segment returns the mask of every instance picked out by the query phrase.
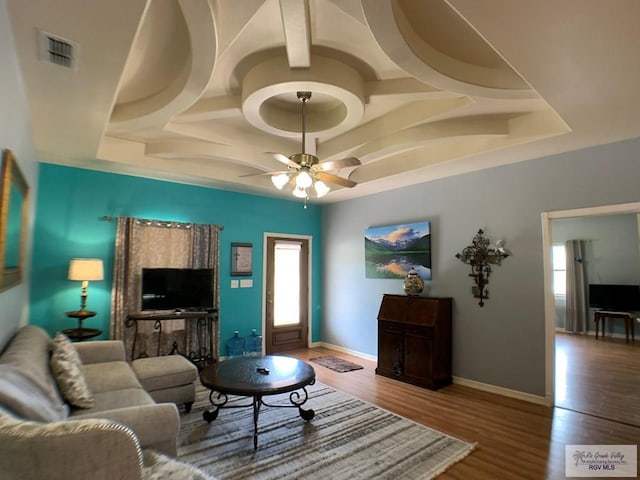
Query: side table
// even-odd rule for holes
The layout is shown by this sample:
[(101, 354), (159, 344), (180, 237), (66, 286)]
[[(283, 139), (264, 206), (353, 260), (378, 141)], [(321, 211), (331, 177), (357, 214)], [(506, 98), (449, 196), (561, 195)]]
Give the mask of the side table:
[(63, 333), (73, 340), (81, 341), (95, 337), (103, 333), (101, 330), (93, 328), (83, 328), (83, 322), (86, 318), (90, 318), (96, 315), (96, 311), (80, 310), (76, 311), (70, 311), (66, 312), (67, 317), (72, 318), (76, 318), (78, 321), (78, 328), (64, 329)]
[(599, 310), (594, 313), (595, 328), (595, 338), (598, 339), (598, 328), (600, 320), (602, 320), (602, 337), (605, 338), (605, 321), (607, 317), (611, 319), (615, 318), (624, 320), (626, 343), (629, 343), (629, 332), (631, 332), (631, 338), (634, 342), (635, 333), (634, 320), (633, 315), (629, 312), (620, 312)]

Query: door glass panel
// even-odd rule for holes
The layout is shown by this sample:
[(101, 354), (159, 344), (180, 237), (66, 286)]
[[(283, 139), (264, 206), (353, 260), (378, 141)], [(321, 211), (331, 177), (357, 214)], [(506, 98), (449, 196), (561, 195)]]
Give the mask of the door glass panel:
[(274, 313), (273, 320), (274, 326), (294, 325), (300, 323), (300, 259), (301, 247), (300, 243), (286, 242), (276, 241), (274, 252)]

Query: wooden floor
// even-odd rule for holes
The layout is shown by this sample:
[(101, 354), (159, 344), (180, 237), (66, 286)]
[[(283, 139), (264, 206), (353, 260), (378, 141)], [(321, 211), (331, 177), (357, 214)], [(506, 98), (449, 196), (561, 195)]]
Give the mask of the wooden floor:
[[(509, 398), (454, 384), (437, 391), (428, 390), (376, 375), (374, 362), (324, 348), (292, 352), (304, 361), (316, 356), (333, 355), (361, 364), (365, 369), (344, 373), (338, 373), (313, 363), (318, 381), (425, 425), (466, 441), (478, 443), (473, 453), (444, 473), (439, 479), (481, 480), (522, 479), (565, 479), (565, 444), (638, 444), (640, 440), (640, 427), (625, 424), (560, 408), (551, 408)], [(627, 399), (626, 405), (619, 407), (640, 409), (638, 397)]]
[(574, 335), (561, 333), (556, 335), (556, 405), (565, 408), (633, 425), (640, 427), (640, 340), (627, 343), (624, 338), (600, 337), (597, 341), (594, 335)]

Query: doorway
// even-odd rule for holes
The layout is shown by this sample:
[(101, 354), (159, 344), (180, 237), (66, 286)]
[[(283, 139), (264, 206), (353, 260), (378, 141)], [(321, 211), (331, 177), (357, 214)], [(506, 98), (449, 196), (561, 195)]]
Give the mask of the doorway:
[[(568, 337), (563, 338), (560, 334), (556, 335), (555, 317), (556, 319), (553, 285), (553, 272), (551, 260), (553, 233), (553, 220), (593, 216), (636, 214), (640, 213), (640, 203), (632, 203), (628, 204), (613, 205), (589, 208), (550, 212), (543, 212), (542, 217), (543, 254), (544, 274), (545, 318), (545, 363), (546, 399), (549, 406), (557, 405), (566, 392), (556, 391), (556, 372), (559, 366), (562, 372), (563, 363), (567, 361), (565, 353)], [(586, 340), (594, 340), (592, 337)], [(557, 387), (561, 389), (562, 385)]]
[(276, 235), (265, 234), (266, 256), (264, 304), (265, 320), (265, 350), (267, 354), (274, 354), (308, 347), (309, 343), (310, 267), (310, 238), (302, 236)]

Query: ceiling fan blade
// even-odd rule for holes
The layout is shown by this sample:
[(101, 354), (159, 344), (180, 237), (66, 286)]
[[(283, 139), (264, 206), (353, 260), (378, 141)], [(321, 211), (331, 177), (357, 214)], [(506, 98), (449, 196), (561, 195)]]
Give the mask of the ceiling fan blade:
[(347, 179), (331, 174), (323, 172), (316, 172), (315, 175), (316, 178), (321, 181), (338, 185), (346, 187), (351, 188), (357, 185), (357, 183)]
[(278, 161), (289, 167), (293, 168), (297, 168), (296, 169), (300, 167), (300, 165), (293, 161), (283, 154), (281, 153), (269, 152), (265, 153), (269, 154)]
[(327, 161), (321, 162), (315, 165), (314, 168), (317, 171), (325, 171), (336, 170), (342, 168), (361, 165), (360, 160), (354, 157), (350, 157), (342, 159), (333, 161)]
[(240, 177), (265, 176), (268, 175), (273, 176), (281, 174), (287, 174), (291, 172), (289, 171), (273, 171), (271, 172), (265, 172), (255, 173), (240, 175)]

